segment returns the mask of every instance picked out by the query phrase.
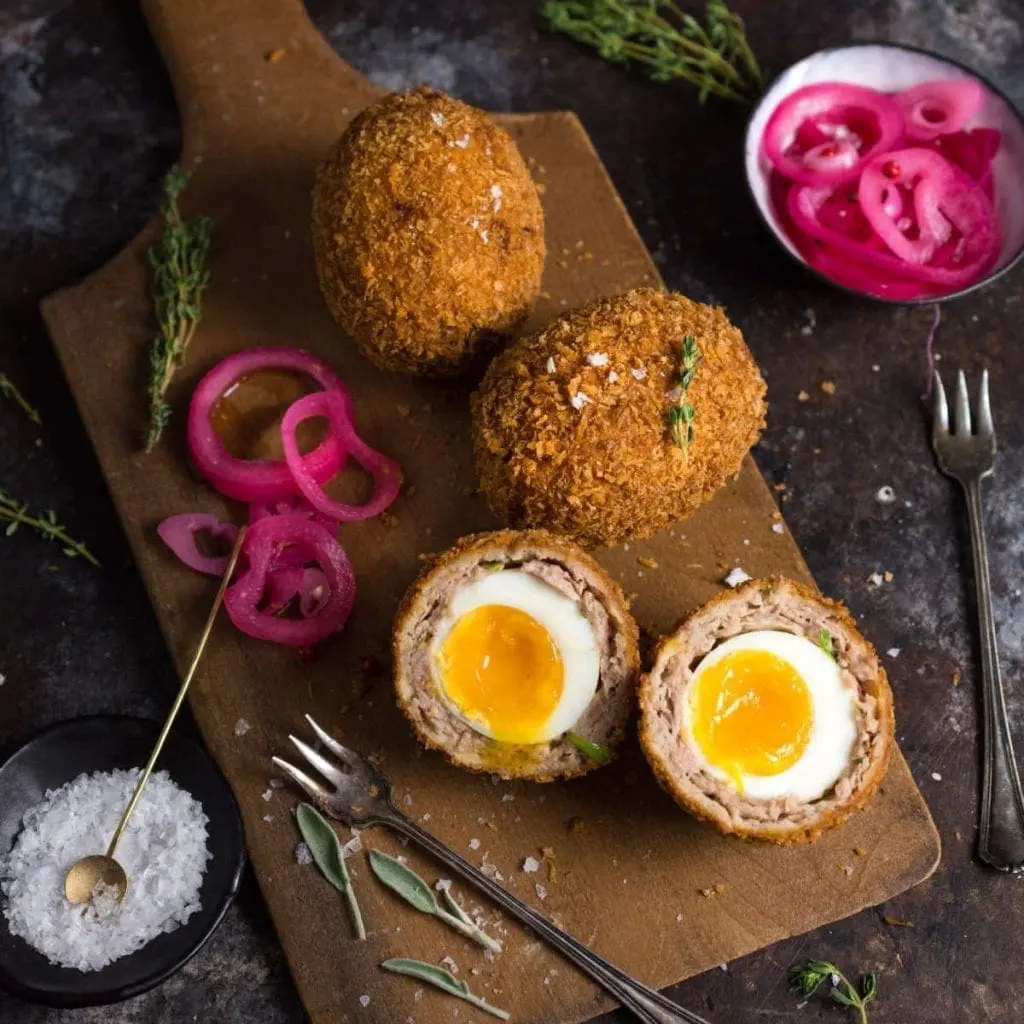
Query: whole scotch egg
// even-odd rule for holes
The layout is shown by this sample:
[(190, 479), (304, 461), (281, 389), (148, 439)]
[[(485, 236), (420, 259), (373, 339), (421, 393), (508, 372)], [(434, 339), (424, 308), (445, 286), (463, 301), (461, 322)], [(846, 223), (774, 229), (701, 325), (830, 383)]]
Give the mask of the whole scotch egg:
[(870, 644), (860, 635), (845, 608), (792, 581), (780, 578), (752, 581), (707, 603), (661, 642), (640, 687), (641, 741), (646, 755), (660, 781), (682, 807), (727, 834), (782, 843), (812, 839), (867, 803), (884, 777), (894, 740), (893, 704), (887, 676)]
[(619, 586), (591, 558), (564, 540), (540, 531), (502, 531), (465, 537), (436, 561), (412, 586), (399, 612), (393, 637), (397, 701), (425, 746), (441, 750), (456, 765), (499, 775), (548, 781), (556, 777), (582, 774), (601, 764), (624, 735), (639, 669), (637, 630)]

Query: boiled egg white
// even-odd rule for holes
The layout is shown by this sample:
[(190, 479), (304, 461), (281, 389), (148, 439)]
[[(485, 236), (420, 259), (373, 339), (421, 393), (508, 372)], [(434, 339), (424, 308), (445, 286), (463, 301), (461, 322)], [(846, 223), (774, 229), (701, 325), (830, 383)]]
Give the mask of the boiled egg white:
[(579, 603), (529, 573), (513, 569), (496, 571), (460, 589), (454, 596), (433, 638), (431, 663), (434, 680), (449, 707), (474, 730), (502, 743), (533, 744), (555, 740), (573, 727), (596, 694), (600, 669), (600, 654), (593, 630)]
[(836, 783), (849, 762), (858, 735), (856, 696), (844, 683), (838, 664), (824, 648), (803, 637), (783, 631), (760, 630), (734, 636), (713, 649), (698, 665), (685, 695), (682, 732), (705, 769), (717, 778), (730, 783), (741, 795), (756, 799), (795, 798), (806, 803), (819, 798)]

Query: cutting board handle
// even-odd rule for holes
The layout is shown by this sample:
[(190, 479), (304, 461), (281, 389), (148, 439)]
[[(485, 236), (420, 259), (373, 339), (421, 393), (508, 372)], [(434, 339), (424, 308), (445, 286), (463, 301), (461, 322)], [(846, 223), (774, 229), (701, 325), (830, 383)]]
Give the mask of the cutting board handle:
[(215, 157), (218, 151), (243, 139), (254, 140), (272, 134), (261, 130), (269, 119), (286, 116), (294, 122), (295, 97), (289, 94), (305, 87), (314, 71), (324, 89), (310, 96), (307, 89), (297, 109), (336, 103), (342, 118), (357, 112), (385, 92), (339, 58), (311, 22), (301, 0), (142, 0), (143, 11), (170, 75), (181, 114), (185, 160), (190, 162), (199, 157)]

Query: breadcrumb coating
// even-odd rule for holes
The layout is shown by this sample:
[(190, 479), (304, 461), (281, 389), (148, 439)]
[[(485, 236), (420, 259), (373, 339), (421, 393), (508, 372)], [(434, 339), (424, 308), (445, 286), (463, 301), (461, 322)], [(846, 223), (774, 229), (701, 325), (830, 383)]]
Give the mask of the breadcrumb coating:
[[(590, 547), (649, 536), (672, 522), (689, 516), (740, 469), (743, 457), (759, 437), (765, 421), (765, 385), (739, 330), (730, 323), (723, 310), (651, 288), (639, 288), (613, 298), (598, 300), (563, 315), (538, 333), (518, 340), (493, 360), (471, 402), (475, 454), (482, 488), (495, 515), (508, 526), (549, 529)], [(672, 439), (667, 412), (678, 403), (682, 341), (688, 334), (696, 338), (701, 360), (684, 398), (693, 406), (693, 437), (685, 454)]]
[(538, 293), (545, 254), (543, 215), (537, 189), (512, 138), (484, 113), (435, 90), (421, 88), (407, 93), (393, 94), (372, 105), (351, 123), (318, 171), (313, 197), (312, 225), (317, 271), (324, 298), (335, 321), (376, 365), (388, 370), (438, 376), (465, 371), (477, 354), (510, 333), (530, 311)]

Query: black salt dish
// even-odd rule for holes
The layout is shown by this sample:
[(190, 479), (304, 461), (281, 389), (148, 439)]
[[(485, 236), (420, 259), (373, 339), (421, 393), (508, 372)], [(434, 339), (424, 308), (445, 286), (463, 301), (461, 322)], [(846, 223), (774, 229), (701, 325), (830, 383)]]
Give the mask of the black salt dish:
[[(13, 994), (28, 1001), (63, 1008), (108, 1004), (136, 996), (158, 985), (190, 960), (213, 934), (238, 890), (245, 863), (244, 831), (239, 808), (225, 778), (209, 754), (191, 741), (171, 735), (156, 765), (200, 802), (209, 820), (208, 845), (211, 854), (201, 888), (201, 910), (173, 932), (158, 936), (142, 948), (94, 973), (55, 966), (20, 938), (12, 936), (0, 912), (0, 985)], [(0, 850), (4, 855), (12, 848), (26, 811), (43, 799), (47, 790), (54, 789), (83, 773), (142, 767), (148, 758), (161, 726), (157, 723), (125, 716), (103, 715), (71, 720), (55, 725), (31, 739), (0, 766)], [(110, 838), (96, 837), (102, 847)]]

